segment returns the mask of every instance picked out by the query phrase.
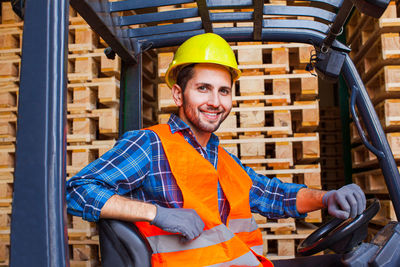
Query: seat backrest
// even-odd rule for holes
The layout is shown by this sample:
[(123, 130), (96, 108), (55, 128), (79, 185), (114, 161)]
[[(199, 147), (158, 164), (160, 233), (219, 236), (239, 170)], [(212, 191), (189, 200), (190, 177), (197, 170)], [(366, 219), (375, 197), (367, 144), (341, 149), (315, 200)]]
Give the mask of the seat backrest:
[(100, 246), (102, 267), (128, 267), (137, 266), (144, 267), (151, 266), (151, 258), (152, 250), (146, 239), (142, 236), (137, 227), (132, 223), (109, 219), (101, 219), (99, 222), (99, 228)]

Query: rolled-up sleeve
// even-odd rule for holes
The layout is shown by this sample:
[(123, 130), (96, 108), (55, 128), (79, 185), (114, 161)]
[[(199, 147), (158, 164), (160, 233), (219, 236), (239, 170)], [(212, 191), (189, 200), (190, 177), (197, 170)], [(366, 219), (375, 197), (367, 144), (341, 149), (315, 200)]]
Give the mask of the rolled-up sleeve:
[(67, 210), (71, 215), (79, 216), (88, 221), (98, 221), (100, 216), (101, 209), (109, 198), (115, 194), (129, 196), (130, 192), (139, 187), (151, 168), (151, 147), (150, 140), (145, 131), (132, 131), (124, 134), (118, 141), (113, 148), (81, 170), (78, 174), (73, 177), (66, 182), (66, 190)]
[(294, 217), (297, 218), (303, 218), (307, 216), (307, 214), (300, 214), (297, 209), (296, 204), (296, 197), (299, 190), (306, 187), (304, 184), (284, 183), (276, 178), (271, 178), (258, 174), (250, 167), (243, 166), (239, 159), (233, 155), (231, 155), (242, 167), (250, 177), (253, 183), (249, 194), (251, 211), (254, 213), (258, 213), (266, 217), (275, 219), (280, 218)]

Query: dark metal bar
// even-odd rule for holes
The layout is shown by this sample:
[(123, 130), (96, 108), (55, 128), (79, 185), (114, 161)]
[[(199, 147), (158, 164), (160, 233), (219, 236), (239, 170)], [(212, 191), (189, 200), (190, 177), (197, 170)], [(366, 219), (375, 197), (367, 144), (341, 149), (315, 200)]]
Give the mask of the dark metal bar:
[(309, 0), (307, 1), (311, 3), (314, 2), (327, 4), (333, 7), (337, 7), (336, 8), (340, 7), (343, 1), (344, 0)]
[(254, 40), (261, 40), (262, 24), (264, 23), (262, 22), (263, 16), (263, 12), (264, 0), (253, 0), (254, 6), (253, 19), (254, 23), (253, 28), (254, 28), (253, 35)]
[(124, 39), (120, 38), (121, 34), (121, 30), (117, 27), (115, 27), (109, 10), (108, 1), (100, 0), (70, 0), (71, 6), (80, 13), (80, 14), (86, 21), (105, 41), (111, 48), (112, 46), (113, 51), (119, 55), (123, 61), (129, 62), (133, 64), (136, 62), (135, 53), (131, 52), (133, 51), (137, 52), (131, 43), (130, 39)]
[(320, 8), (300, 6), (274, 6), (270, 5), (268, 6), (264, 6), (263, 13), (264, 15), (268, 15), (291, 16), (305, 16), (317, 18), (322, 19), (329, 22), (333, 22), (335, 19), (336, 14)]
[[(351, 145), (350, 128), (350, 121), (351, 123), (349, 107), (350, 99), (349, 91), (345, 82), (343, 75), (341, 74), (339, 78), (338, 87), (339, 100), (340, 114), (341, 126), (342, 142), (343, 156), (342, 160), (344, 167), (344, 183), (348, 184), (352, 183), (352, 172), (353, 174), (352, 165)], [(346, 43), (346, 34), (341, 34), (343, 35), (338, 36), (337, 40), (343, 43)]]
[(193, 3), (195, 1), (191, 0), (154, 0), (150, 1), (136, 0), (138, 1), (126, 0), (128, 1), (110, 2), (110, 11), (113, 12), (125, 11), (130, 10), (146, 8), (165, 6), (189, 3)]
[(202, 30), (197, 30), (182, 32), (165, 34), (161, 35), (153, 36), (147, 36), (140, 38), (138, 38), (138, 41), (142, 46), (156, 48), (174, 46), (179, 45), (192, 36), (205, 33), (204, 29), (200, 29)]
[(336, 38), (338, 36), (343, 32), (343, 26), (347, 19), (350, 14), (353, 7), (353, 3), (349, 0), (344, 0), (342, 5), (335, 19), (334, 23), (333, 23), (329, 32), (321, 47), (321, 51), (325, 53), (327, 52), (330, 47), (332, 43)]
[(27, 0), (25, 6), (25, 19), (23, 35), (21, 76), (19, 94), (18, 123), (14, 188), (12, 211), (10, 262), (10, 266), (69, 266), (66, 230), (65, 193), (64, 189), (66, 169), (66, 101), (67, 83), (66, 68), (67, 64), (68, 22), (69, 6), (67, 0), (54, 1), (50, 0)]
[(137, 64), (130, 64), (122, 63), (121, 79), (120, 92), (121, 97), (120, 102), (120, 136), (127, 131), (141, 129), (143, 124), (142, 115), (142, 52), (137, 57)]
[(357, 106), (358, 112), (362, 118), (370, 140), (374, 147), (384, 155), (379, 157), (378, 156), (379, 163), (383, 173), (389, 193), (391, 199), (393, 203), (398, 221), (400, 218), (400, 175), (391, 150), (373, 105), (361, 79), (352, 61), (347, 54), (342, 71), (348, 88), (354, 88), (352, 94), (357, 93), (355, 100)]
[(263, 27), (266, 28), (278, 28), (299, 29), (308, 29), (318, 31), (325, 34), (329, 31), (329, 27), (325, 24), (316, 21), (302, 20), (282, 20), (270, 19), (268, 20), (263, 20)]
[[(293, 42), (308, 43), (310, 44), (321, 45), (326, 35), (318, 31), (306, 29), (295, 29), (277, 28), (269, 29), (263, 28), (261, 41), (270, 41)], [(198, 34), (204, 33), (204, 30), (197, 30), (185, 32), (173, 33), (155, 36), (148, 36), (137, 39), (141, 44), (146, 47), (151, 45), (154, 48), (171, 46), (175, 46), (180, 44), (187, 39)], [(253, 27), (232, 27), (230, 28), (215, 28), (213, 33), (219, 34), (229, 42), (248, 41), (253, 41)], [(335, 49), (346, 52), (351, 51), (348, 47), (335, 40), (333, 46)]]
[(252, 21), (253, 19), (253, 12), (223, 12), (221, 13), (210, 13), (210, 17), (212, 22), (228, 22), (247, 21)]
[(253, 1), (251, 0), (207, 0), (207, 5), (210, 9), (214, 8), (216, 9), (229, 8), (237, 8), (252, 7), (253, 5)]
[(167, 33), (176, 32), (188, 31), (197, 30), (201, 29), (203, 25), (201, 21), (195, 21), (193, 22), (189, 22), (172, 24), (156, 26), (152, 26), (148, 27), (132, 29), (127, 29), (129, 38), (137, 38), (150, 35), (167, 34)]
[(151, 13), (141, 14), (129, 16), (119, 17), (117, 24), (119, 26), (125, 26), (139, 24), (157, 22), (161, 22), (195, 17), (199, 16), (198, 8), (188, 8), (190, 9), (175, 10), (171, 11), (167, 11), (156, 13)]
[(205, 30), (205, 32), (213, 32), (213, 30), (212, 23), (211, 23), (209, 11), (207, 5), (206, 0), (196, 0), (196, 1), (201, 19), (203, 23), (203, 27)]

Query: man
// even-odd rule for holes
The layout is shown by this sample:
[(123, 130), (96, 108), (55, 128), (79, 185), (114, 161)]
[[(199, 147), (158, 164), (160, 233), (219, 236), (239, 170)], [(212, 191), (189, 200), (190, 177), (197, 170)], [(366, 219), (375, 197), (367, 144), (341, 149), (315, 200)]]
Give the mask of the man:
[(250, 168), (243, 166), (237, 158), (218, 146), (218, 138), (213, 134), (228, 115), (232, 107), (232, 84), (240, 75), (234, 54), (226, 41), (216, 34), (208, 33), (192, 37), (180, 46), (166, 74), (166, 82), (171, 89), (173, 98), (179, 109), (177, 116), (172, 114), (168, 124), (155, 126), (148, 129), (125, 133), (112, 149), (87, 166), (67, 183), (68, 212), (90, 221), (96, 221), (100, 218), (111, 218), (135, 222), (150, 244), (153, 250), (152, 265), (192, 265), (198, 266), (219, 265), (273, 266), (268, 260), (262, 257), (262, 241), (261, 234), (250, 213), (259, 213), (269, 218), (304, 217), (307, 212), (327, 207), (331, 215), (341, 218), (354, 217), (365, 209), (365, 196), (359, 187), (353, 184), (334, 191), (325, 191), (309, 189), (302, 185), (286, 183), (257, 174)]

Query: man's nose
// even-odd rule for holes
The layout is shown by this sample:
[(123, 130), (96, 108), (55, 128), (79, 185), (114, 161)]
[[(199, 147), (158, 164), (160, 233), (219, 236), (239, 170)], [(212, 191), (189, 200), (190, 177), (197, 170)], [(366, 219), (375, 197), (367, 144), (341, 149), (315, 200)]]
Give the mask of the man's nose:
[(219, 95), (217, 91), (211, 90), (209, 96), (208, 101), (208, 105), (215, 107), (219, 107), (220, 103)]

